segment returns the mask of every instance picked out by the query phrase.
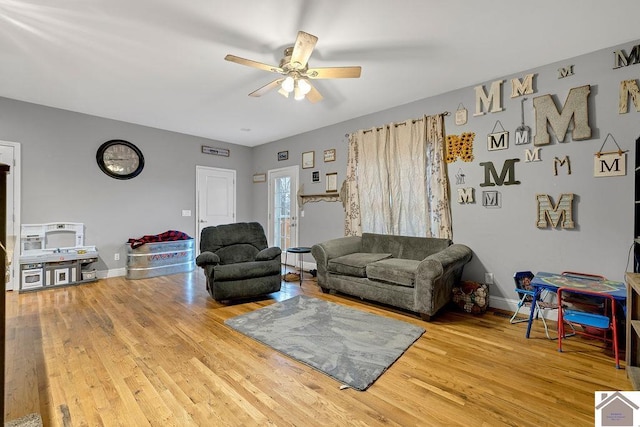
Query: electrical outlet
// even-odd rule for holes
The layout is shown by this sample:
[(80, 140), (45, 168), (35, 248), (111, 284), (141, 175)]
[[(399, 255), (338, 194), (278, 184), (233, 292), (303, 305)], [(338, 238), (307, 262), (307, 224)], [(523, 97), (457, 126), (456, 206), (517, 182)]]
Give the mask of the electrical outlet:
[(120, 255), (119, 253), (115, 253), (114, 255), (114, 259), (115, 261), (119, 261), (120, 259)]
[(485, 284), (491, 285), (489, 284), (494, 284), (494, 277), (493, 273), (485, 273)]

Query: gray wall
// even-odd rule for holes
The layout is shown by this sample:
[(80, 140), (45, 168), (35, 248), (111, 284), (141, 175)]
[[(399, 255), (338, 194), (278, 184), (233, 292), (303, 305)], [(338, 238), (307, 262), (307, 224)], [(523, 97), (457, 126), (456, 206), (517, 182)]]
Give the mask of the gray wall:
[[(613, 51), (623, 47), (628, 54), (640, 40), (508, 76), (496, 76), (492, 81), (478, 82), (488, 88), (493, 80), (504, 79), (502, 97), (504, 111), (475, 117), (475, 92), (473, 87), (468, 87), (258, 147), (254, 151), (255, 172), (282, 166), (274, 159), (278, 150), (289, 149), (289, 164), (299, 163), (302, 151), (316, 150), (316, 169), (322, 173), (338, 171), (340, 183), (345, 177), (347, 146), (345, 133), (446, 111), (454, 113), (461, 102), (470, 112), (467, 125), (455, 126), (453, 114), (446, 118), (446, 133), (475, 132), (474, 162), (466, 163), (459, 160), (449, 165), (452, 205), (454, 241), (469, 245), (476, 255), (465, 271), (465, 279), (483, 281), (485, 272), (494, 272), (496, 284), (491, 288), (493, 306), (504, 306), (514, 298), (512, 275), (517, 271), (524, 270), (557, 272), (574, 271), (601, 274), (613, 280), (623, 280), (625, 270), (633, 268), (627, 261), (633, 237), (635, 139), (640, 135), (639, 115), (631, 102), (629, 114), (618, 114), (619, 85), (622, 80), (639, 79), (640, 64), (613, 70)], [(584, 85), (592, 85), (589, 100), (592, 139), (573, 142), (570, 131), (562, 143), (552, 137), (552, 143), (541, 148), (541, 162), (525, 163), (525, 148), (534, 149), (533, 144), (514, 146), (514, 134), (521, 121), (521, 97), (511, 98), (511, 78), (521, 78), (535, 72), (534, 91), (525, 103), (525, 121), (535, 135), (534, 97), (551, 94), (559, 106), (563, 105), (570, 89)], [(308, 245), (342, 235), (344, 211), (339, 203), (320, 202), (304, 205), (305, 215), (300, 221), (300, 244)], [(536, 227), (536, 194), (549, 194), (554, 201), (563, 193), (576, 193), (574, 208), (575, 229), (540, 229)], [(489, 188), (501, 192), (502, 208), (489, 209), (482, 206), (481, 200), (484, 169), (478, 163), (492, 161), (499, 173), (505, 159), (518, 158), (516, 177), (522, 184)], [(610, 132), (623, 150), (627, 150), (627, 176), (600, 178), (593, 177), (593, 158)], [(498, 119), (510, 134), (510, 149), (488, 152), (486, 141)], [(466, 187), (475, 187), (476, 204), (458, 204), (455, 176), (461, 168), (466, 176)], [(266, 191), (255, 189), (255, 217), (266, 222)], [(560, 168), (557, 177), (553, 172), (553, 158), (569, 156), (572, 172), (568, 176), (565, 168)], [(310, 169), (301, 170), (301, 180), (307, 193), (316, 186), (322, 190), (324, 184), (312, 184)], [(337, 148), (337, 162), (322, 163), (322, 150)], [(558, 68), (573, 65), (575, 75), (559, 79)]]
[[(97, 245), (102, 257), (99, 270), (123, 269), (126, 264), (125, 243), (128, 238), (175, 229), (195, 234), (194, 217), (181, 217), (181, 209), (195, 210), (195, 165), (202, 165), (237, 170), (237, 221), (256, 220), (267, 225), (267, 184), (252, 184), (251, 175), (282, 167), (300, 164), (302, 152), (315, 150), (316, 168), (300, 170), (300, 180), (307, 193), (324, 191), (324, 173), (337, 172), (341, 183), (346, 169), (347, 132), (447, 111), (454, 112), (461, 102), (470, 111), (468, 124), (456, 127), (452, 115), (446, 118), (446, 133), (476, 132), (473, 163), (455, 162), (448, 167), (451, 184), (454, 241), (470, 245), (476, 255), (465, 271), (465, 279), (483, 281), (485, 272), (494, 272), (496, 285), (491, 288), (493, 306), (500, 306), (514, 298), (512, 275), (516, 270), (577, 271), (602, 274), (614, 280), (623, 280), (633, 233), (635, 140), (640, 134), (639, 116), (632, 104), (629, 114), (618, 115), (618, 87), (621, 80), (638, 79), (639, 64), (613, 70), (613, 50), (623, 47), (628, 53), (638, 41), (508, 76), (497, 76), (492, 80), (505, 79), (502, 98), (505, 111), (474, 117), (475, 92), (472, 86), (253, 148), (249, 148), (0, 98), (0, 140), (22, 143), (22, 223), (66, 221), (86, 223), (86, 244)], [(520, 123), (520, 98), (510, 99), (510, 79), (535, 72), (535, 92), (526, 103), (526, 123), (535, 131), (532, 98), (550, 93), (562, 105), (571, 88), (591, 84), (590, 117), (593, 139), (573, 142), (570, 133), (563, 144), (555, 141), (541, 149), (542, 163), (524, 163), (524, 149), (534, 145), (514, 146), (514, 130)], [(116, 138), (132, 141), (145, 153), (146, 167), (138, 178), (124, 182), (110, 178), (97, 169), (95, 151), (104, 141)], [(340, 203), (320, 202), (304, 204), (304, 217), (300, 219), (300, 245), (308, 246), (343, 234), (344, 213)], [(555, 200), (562, 193), (576, 193), (574, 212), (577, 227), (573, 230), (536, 228), (536, 194), (548, 194)], [(486, 209), (480, 203), (484, 173), (479, 163), (491, 160), (499, 171), (505, 158), (519, 158), (515, 172), (520, 185), (498, 187), (503, 199), (501, 209)], [(593, 178), (593, 154), (598, 151), (608, 132), (612, 134), (623, 149), (628, 150), (626, 177)], [(491, 132), (497, 119), (512, 134), (509, 150), (487, 152), (486, 135)], [(466, 175), (466, 185), (476, 188), (476, 204), (462, 205), (456, 203), (455, 175), (461, 168)], [(561, 169), (558, 176), (553, 175), (553, 157), (570, 156), (572, 175)], [(231, 149), (231, 158), (200, 154), (201, 144)], [(327, 164), (321, 159), (324, 149), (336, 148), (337, 160)], [(558, 80), (558, 68), (574, 65), (575, 75)], [(289, 150), (289, 161), (277, 161), (277, 151)], [(320, 171), (322, 183), (311, 183), (311, 171)], [(121, 252), (120, 262), (112, 260), (115, 252)], [(488, 88), (492, 81), (478, 82)]]
[[(126, 241), (131, 238), (160, 233), (171, 229), (183, 231), (195, 238), (195, 165), (237, 170), (237, 217), (239, 221), (251, 220), (254, 210), (250, 198), (245, 197), (251, 184), (251, 170), (252, 150), (249, 148), (71, 112), (8, 99), (0, 97), (0, 140), (20, 143), (22, 150), (21, 176), (22, 180), (22, 223), (80, 222), (85, 224), (85, 244), (98, 246), (100, 261), (96, 267), (100, 271), (126, 268)], [(110, 139), (122, 139), (132, 142), (141, 149), (145, 158), (145, 168), (139, 176), (130, 180), (116, 180), (104, 174), (96, 164), (96, 151), (101, 144)], [(201, 154), (201, 145), (206, 145), (230, 149), (230, 158)], [(193, 217), (181, 217), (182, 209), (192, 210)], [(119, 262), (113, 259), (116, 252), (121, 253)]]

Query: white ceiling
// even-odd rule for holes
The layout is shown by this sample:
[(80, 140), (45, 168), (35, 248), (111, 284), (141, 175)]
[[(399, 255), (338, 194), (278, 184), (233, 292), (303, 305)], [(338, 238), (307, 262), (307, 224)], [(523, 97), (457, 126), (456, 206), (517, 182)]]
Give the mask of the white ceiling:
[[(639, 0), (483, 0), (340, 0), (0, 0), (0, 96), (248, 146), (255, 146), (431, 96), (640, 38), (636, 17), (640, 15)], [(274, 91), (258, 99), (246, 95), (274, 79), (278, 75), (224, 61), (227, 53), (278, 66), (284, 48), (291, 45), (300, 29), (320, 38), (308, 63), (313, 67), (362, 65), (361, 79), (317, 80), (313, 82), (325, 99), (317, 104), (286, 99)]]

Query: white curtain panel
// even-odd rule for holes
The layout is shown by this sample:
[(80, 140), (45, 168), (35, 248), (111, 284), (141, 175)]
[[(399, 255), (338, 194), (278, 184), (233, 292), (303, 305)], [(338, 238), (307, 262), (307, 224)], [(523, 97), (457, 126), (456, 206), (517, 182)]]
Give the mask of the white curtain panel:
[(451, 220), (448, 193), (448, 184), (444, 159), (444, 132), (443, 117), (438, 115), (367, 130), (360, 130), (350, 136), (346, 187), (346, 208), (345, 235), (359, 235), (363, 232), (412, 236), (451, 237)]

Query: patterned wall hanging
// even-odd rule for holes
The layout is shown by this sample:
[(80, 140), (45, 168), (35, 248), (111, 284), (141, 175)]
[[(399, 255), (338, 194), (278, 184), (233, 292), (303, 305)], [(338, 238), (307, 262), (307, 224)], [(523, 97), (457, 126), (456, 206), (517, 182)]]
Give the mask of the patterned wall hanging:
[(465, 162), (469, 162), (473, 161), (473, 141), (475, 137), (475, 133), (471, 132), (467, 132), (460, 135), (447, 135), (446, 140), (446, 163), (453, 163), (459, 158)]
[[(492, 131), (487, 137), (487, 147), (488, 151), (491, 151), (507, 149), (509, 145), (509, 132), (505, 130), (500, 121), (496, 121), (496, 122)], [(501, 132), (496, 132), (496, 128), (497, 128), (498, 124), (502, 130)]]
[(530, 141), (530, 131), (531, 131), (530, 127), (525, 125), (524, 114), (524, 101), (528, 100), (524, 97), (521, 101), (521, 125), (516, 128), (515, 137), (515, 145), (519, 145), (528, 144)]
[(455, 124), (459, 126), (463, 125), (467, 123), (468, 112), (466, 108), (464, 107), (462, 103), (460, 103), (457, 110), (456, 109), (455, 118)]
[[(612, 135), (608, 133), (599, 151), (595, 153), (594, 162), (594, 177), (622, 176), (626, 175), (626, 154), (628, 150), (622, 150)], [(613, 142), (618, 150), (605, 152), (602, 151), (610, 137)]]
[(455, 175), (456, 177), (456, 185), (464, 185), (465, 183), (465, 175), (462, 169), (459, 169), (457, 174)]

